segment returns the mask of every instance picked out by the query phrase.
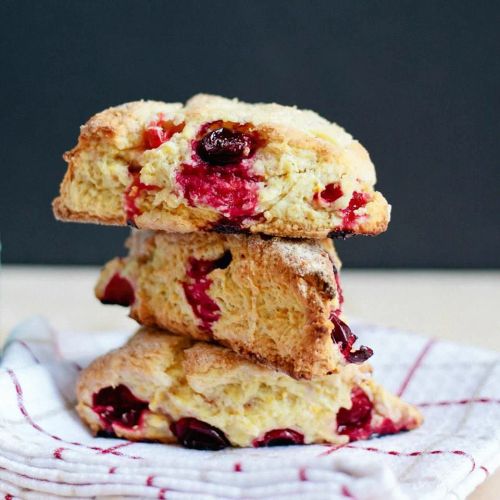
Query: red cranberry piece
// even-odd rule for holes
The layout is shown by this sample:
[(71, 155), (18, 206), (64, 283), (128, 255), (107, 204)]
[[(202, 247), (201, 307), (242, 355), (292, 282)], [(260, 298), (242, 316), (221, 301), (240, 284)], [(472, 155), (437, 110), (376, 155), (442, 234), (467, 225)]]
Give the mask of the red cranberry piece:
[(177, 125), (170, 121), (159, 120), (151, 123), (146, 129), (144, 133), (145, 149), (155, 149), (168, 140), (176, 133), (182, 131), (184, 127), (183, 123)]
[(348, 325), (339, 318), (333, 312), (330, 316), (330, 319), (334, 325), (334, 328), (331, 333), (332, 339), (338, 344), (343, 355), (346, 356), (350, 351), (357, 338), (352, 332)]
[(320, 194), (316, 193), (314, 196), (315, 199), (320, 199), (328, 203), (333, 203), (338, 199), (343, 196), (343, 192), (339, 183), (333, 183), (326, 185), (324, 190)]
[(193, 310), (194, 314), (201, 320), (201, 326), (203, 330), (211, 331), (211, 325), (220, 317), (220, 309), (216, 303), (208, 296), (207, 291), (211, 284), (211, 280), (205, 278), (193, 283), (183, 283), (183, 286), (186, 297)]
[(367, 193), (353, 192), (351, 199), (346, 209), (343, 210), (343, 225), (346, 230), (351, 229), (355, 222), (358, 216), (356, 215), (355, 211), (365, 206), (369, 200), (369, 196)]
[(346, 356), (346, 360), (350, 363), (360, 364), (368, 360), (373, 354), (373, 350), (369, 347), (362, 345), (357, 350), (349, 352)]
[(146, 129), (145, 136), (147, 145), (147, 149), (153, 149), (159, 147), (162, 143), (166, 141), (165, 134), (163, 130), (160, 126), (151, 126)]
[(351, 398), (352, 405), (350, 409), (341, 408), (337, 415), (337, 433), (349, 436), (350, 440), (354, 440), (363, 439), (369, 436), (372, 432), (370, 426), (372, 416), (373, 404), (363, 390), (358, 387), (352, 389)]
[(357, 192), (353, 192), (353, 194), (348, 206), (347, 209), (353, 211), (365, 206), (368, 200), (368, 195), (365, 193)]
[(190, 257), (188, 261), (189, 266), (187, 271), (187, 275), (192, 278), (196, 280), (204, 279), (214, 268), (214, 260), (198, 259)]
[(190, 206), (207, 205), (214, 208), (230, 221), (235, 221), (239, 223), (244, 219), (255, 215), (258, 202), (258, 183), (262, 179), (258, 176), (253, 174), (249, 166), (242, 164), (235, 164), (223, 166), (212, 166), (198, 160), (193, 160), (193, 164), (183, 164), (181, 169), (176, 178), (184, 196), (187, 200)]
[(182, 418), (171, 424), (171, 430), (178, 440), (180, 444), (188, 448), (203, 450), (219, 450), (231, 446), (224, 433), (219, 429), (195, 418), (188, 417)]
[(393, 434), (398, 432), (404, 429), (404, 424), (397, 424), (388, 418), (384, 418), (380, 424), (374, 430), (375, 433), (380, 435)]
[(232, 257), (230, 252), (225, 252), (218, 260), (211, 260), (197, 259), (190, 257), (188, 263), (187, 276), (191, 279), (182, 284), (187, 301), (191, 306), (195, 315), (201, 320), (201, 328), (207, 331), (211, 331), (211, 325), (220, 318), (220, 309), (216, 302), (207, 294), (212, 281), (207, 275), (216, 268), (225, 268), (230, 264)]
[[(234, 130), (213, 123), (204, 125), (200, 130), (201, 140), (192, 141), (192, 148), (193, 152), (191, 162), (182, 164), (176, 178), (180, 190), (190, 206), (208, 206), (217, 210), (225, 220), (240, 229), (245, 219), (255, 216), (258, 203), (258, 194), (259, 184), (263, 179), (252, 171), (252, 163), (240, 161), (251, 157), (260, 142), (257, 133)], [(214, 130), (209, 129), (215, 126), (219, 127)]]
[(332, 340), (338, 344), (340, 349), (346, 360), (351, 363), (361, 363), (370, 358), (373, 354), (373, 350), (369, 347), (363, 346), (353, 352), (351, 350), (358, 337), (351, 331), (348, 325), (344, 322), (333, 312), (329, 315), (334, 327), (331, 333)]
[(93, 395), (93, 411), (98, 414), (105, 427), (106, 432), (113, 432), (112, 424), (117, 424), (123, 427), (132, 428), (139, 424), (141, 418), (144, 411), (148, 410), (148, 402), (143, 401), (135, 397), (129, 389), (124, 385), (121, 384), (115, 387), (108, 386)]
[(129, 306), (133, 304), (135, 300), (135, 295), (133, 287), (129, 280), (121, 276), (119, 273), (115, 273), (107, 284), (104, 291), (103, 295), (100, 300), (104, 304), (113, 304), (125, 306)]
[(225, 165), (239, 163), (242, 159), (247, 158), (253, 153), (254, 145), (254, 141), (252, 136), (243, 132), (234, 131), (225, 127), (221, 127), (205, 134), (197, 146), (196, 150), (201, 159), (212, 165)]
[(300, 433), (291, 429), (276, 429), (267, 432), (264, 436), (253, 441), (253, 447), (270, 447), (277, 446), (298, 445), (304, 443), (304, 436)]

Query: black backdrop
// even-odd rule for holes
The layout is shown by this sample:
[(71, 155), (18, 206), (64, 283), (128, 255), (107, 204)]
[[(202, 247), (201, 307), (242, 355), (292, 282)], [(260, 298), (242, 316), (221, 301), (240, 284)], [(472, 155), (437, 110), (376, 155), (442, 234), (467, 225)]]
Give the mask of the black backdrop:
[(80, 126), (91, 114), (111, 105), (144, 97), (178, 102), (201, 90), (251, 101), (274, 101), (315, 109), (328, 118), (339, 122), (368, 148), (377, 168), (380, 189), (393, 205), (393, 219), (388, 233), (376, 238), (354, 238), (338, 244), (345, 264), (360, 267), (495, 267), (499, 265), (500, 166), (498, 160), (499, 82), (499, 2), (373, 1), (131, 1), (7, 1), (1, 2), (1, 137), (2, 143), (0, 225), (4, 263), (99, 263), (121, 251), (126, 229), (55, 223), (49, 208), (65, 169), (60, 153), (73, 146)]

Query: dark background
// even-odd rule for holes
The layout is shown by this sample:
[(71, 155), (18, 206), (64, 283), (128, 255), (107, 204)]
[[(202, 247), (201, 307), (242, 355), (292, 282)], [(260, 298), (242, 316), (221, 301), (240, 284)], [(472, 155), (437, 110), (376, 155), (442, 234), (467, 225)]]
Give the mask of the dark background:
[(49, 208), (66, 168), (60, 154), (75, 144), (80, 126), (94, 113), (112, 105), (140, 98), (179, 101), (201, 91), (254, 101), (274, 101), (313, 109), (342, 125), (367, 147), (377, 168), (379, 187), (393, 205), (393, 219), (388, 232), (376, 238), (353, 238), (338, 245), (345, 265), (357, 267), (498, 267), (500, 263), (499, 226), (500, 201), (499, 128), (499, 2), (375, 1), (107, 1), (5, 1), (0, 4), (1, 32), (1, 198), (0, 225), (4, 262), (50, 264), (100, 264), (121, 251), (127, 229), (56, 223)]

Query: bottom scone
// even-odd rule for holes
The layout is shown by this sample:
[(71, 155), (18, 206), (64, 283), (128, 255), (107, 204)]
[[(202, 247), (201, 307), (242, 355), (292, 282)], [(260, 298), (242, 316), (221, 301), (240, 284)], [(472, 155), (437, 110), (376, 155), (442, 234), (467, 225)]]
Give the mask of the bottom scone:
[(319, 443), (343, 444), (355, 440), (412, 429), (421, 425), (422, 418), (418, 410), (387, 392), (370, 378), (370, 368), (368, 364), (344, 366), (338, 373), (306, 381), (298, 381), (281, 372), (247, 361), (226, 348), (168, 334), (152, 328), (142, 328), (124, 346), (97, 359), (81, 373), (77, 388), (78, 412), (94, 433), (121, 437), (136, 441), (143, 440), (170, 443), (177, 442), (189, 448), (216, 450), (230, 446), (249, 447)]

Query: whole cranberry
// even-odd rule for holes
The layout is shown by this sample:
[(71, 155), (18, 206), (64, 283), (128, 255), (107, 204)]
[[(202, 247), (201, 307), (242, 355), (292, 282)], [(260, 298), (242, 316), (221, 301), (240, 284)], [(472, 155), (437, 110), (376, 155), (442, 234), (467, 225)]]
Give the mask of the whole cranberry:
[(112, 425), (117, 424), (128, 428), (132, 428), (139, 424), (143, 412), (148, 409), (148, 402), (137, 399), (125, 385), (121, 384), (115, 387), (108, 386), (103, 388), (93, 395), (93, 411), (98, 414), (105, 427), (105, 431), (112, 432)]
[(324, 190), (318, 196), (323, 200), (328, 203), (333, 203), (338, 199), (343, 196), (343, 192), (339, 183), (333, 183), (326, 185)]
[(228, 128), (222, 127), (207, 133), (201, 140), (198, 145), (197, 150), (198, 155), (206, 162), (213, 165), (225, 165), (239, 163), (242, 159), (247, 158), (253, 153), (254, 142), (252, 136), (243, 132), (233, 131)]
[(352, 390), (351, 397), (352, 405), (350, 409), (342, 408), (338, 411), (336, 420), (337, 424), (337, 433), (350, 436), (350, 440), (364, 439), (370, 435), (370, 426), (373, 407), (372, 403), (364, 391), (361, 388), (357, 387)]
[(203, 450), (219, 450), (231, 446), (224, 433), (219, 429), (195, 418), (189, 417), (179, 419), (179, 420), (171, 424), (171, 431), (177, 438), (180, 444), (188, 448)]
[(304, 443), (304, 436), (300, 433), (291, 429), (276, 429), (267, 432), (263, 437), (254, 440), (253, 445), (255, 447), (270, 447), (277, 446), (296, 445)]

